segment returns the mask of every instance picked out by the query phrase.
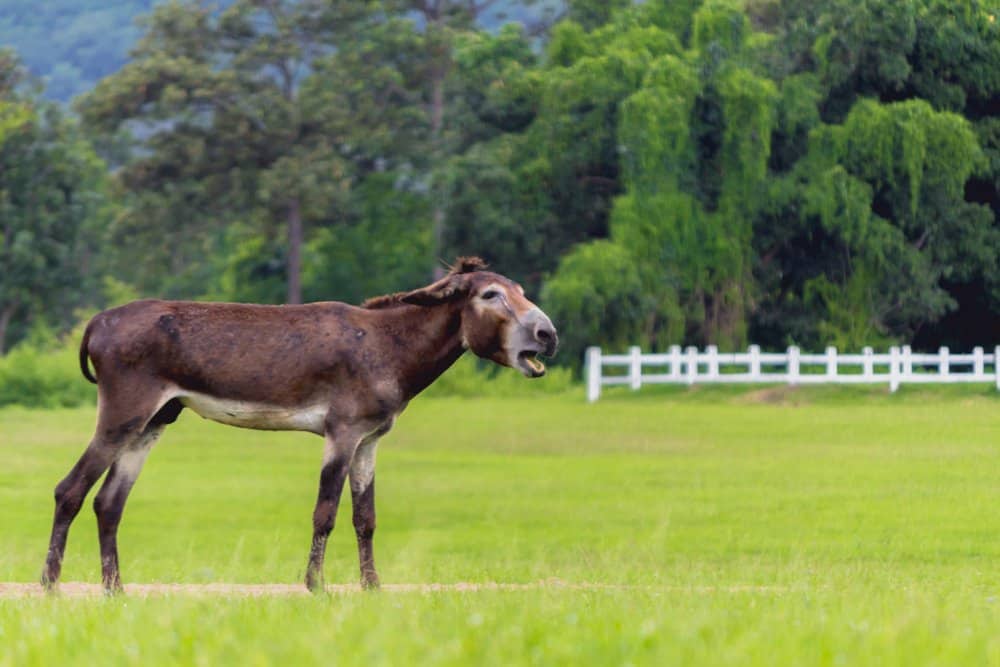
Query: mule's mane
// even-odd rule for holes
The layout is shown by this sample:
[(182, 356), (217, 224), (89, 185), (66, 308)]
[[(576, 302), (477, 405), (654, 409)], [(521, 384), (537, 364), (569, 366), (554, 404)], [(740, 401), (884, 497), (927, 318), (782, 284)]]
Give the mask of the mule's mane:
[[(459, 257), (454, 264), (448, 267), (449, 271), (445, 277), (475, 272), (485, 270), (488, 266), (485, 261), (478, 257), (473, 256), (469, 257)], [(384, 309), (404, 305), (402, 298), (411, 292), (398, 292), (396, 293), (369, 298), (362, 303), (361, 307), (367, 309)]]

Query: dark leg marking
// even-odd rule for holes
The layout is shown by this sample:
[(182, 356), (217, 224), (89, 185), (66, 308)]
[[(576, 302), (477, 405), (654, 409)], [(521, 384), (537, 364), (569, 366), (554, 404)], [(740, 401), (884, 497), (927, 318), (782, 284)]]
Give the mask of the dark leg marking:
[(134, 434), (143, 422), (143, 418), (136, 416), (114, 427), (109, 427), (104, 430), (104, 438), (107, 443), (111, 445), (117, 445), (130, 436)]
[(111, 387), (106, 384), (99, 386), (99, 405), (98, 422), (94, 438), (67, 476), (55, 488), (55, 509), (48, 551), (41, 578), (42, 586), (53, 591), (59, 579), (69, 528), (78, 513), (87, 494), (100, 477), (118, 458), (120, 454), (138, 441), (149, 417), (156, 408), (159, 396), (146, 387), (138, 386), (128, 388)]
[(313, 535), (305, 581), (307, 587), (314, 592), (323, 590), (323, 565), (327, 540), (333, 528), (343, 486), (348, 473), (350, 457), (342, 454), (335, 454), (324, 466), (321, 472), (318, 497), (313, 516)]
[(51, 536), (45, 564), (41, 578), (42, 585), (51, 591), (58, 581), (70, 525), (78, 513), (88, 492), (114, 459), (115, 449), (95, 439), (90, 445), (68, 474), (55, 488), (55, 509)]
[(391, 419), (363, 440), (357, 448), (352, 459), (350, 470), (350, 484), (352, 495), (353, 520), (358, 546), (361, 586), (367, 589), (379, 588), (379, 580), (375, 567), (373, 551), (373, 536), (376, 525), (374, 477), (378, 439), (392, 427)]
[(355, 530), (358, 544), (361, 584), (365, 589), (375, 589), (380, 585), (374, 562), (373, 547), (373, 536), (376, 526), (375, 503), (375, 484), (373, 476), (365, 490), (357, 491), (352, 482), (353, 523)]

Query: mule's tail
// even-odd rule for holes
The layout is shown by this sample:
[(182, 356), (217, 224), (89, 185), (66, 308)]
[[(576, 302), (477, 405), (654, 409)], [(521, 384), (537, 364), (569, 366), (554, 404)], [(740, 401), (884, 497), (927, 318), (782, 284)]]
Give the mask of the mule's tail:
[(83, 336), (79, 353), (79, 362), (82, 373), (85, 378), (92, 383), (97, 384), (97, 379), (91, 372), (89, 366), (89, 360), (88, 345), (91, 333), (91, 327), (92, 323), (88, 323)]

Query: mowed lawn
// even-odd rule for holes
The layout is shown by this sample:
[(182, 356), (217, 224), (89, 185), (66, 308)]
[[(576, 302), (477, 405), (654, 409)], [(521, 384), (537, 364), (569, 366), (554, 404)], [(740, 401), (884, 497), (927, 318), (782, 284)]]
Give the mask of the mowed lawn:
[[(523, 398), (417, 398), (379, 447), (376, 558), (383, 583), (542, 583), (531, 589), (353, 592), (311, 597), (160, 597), (0, 599), (0, 664), (390, 664), (832, 664), (1000, 664), (1000, 400), (990, 390), (922, 391), (907, 387), (896, 397), (879, 390), (718, 390), (615, 392), (591, 406), (578, 395)], [(155, 448), (129, 500), (119, 537), (124, 582), (294, 583), (302, 581), (323, 441), (311, 435), (247, 431), (211, 424), (186, 411)], [(79, 457), (93, 426), (93, 409), (42, 411), (0, 409), (0, 582), (35, 582), (40, 571), (51, 521), (53, 487)], [(88, 501), (72, 529), (63, 574), (64, 581), (100, 581), (95, 520)], [(358, 563), (347, 493), (327, 552), (326, 575), (329, 583), (355, 582)]]

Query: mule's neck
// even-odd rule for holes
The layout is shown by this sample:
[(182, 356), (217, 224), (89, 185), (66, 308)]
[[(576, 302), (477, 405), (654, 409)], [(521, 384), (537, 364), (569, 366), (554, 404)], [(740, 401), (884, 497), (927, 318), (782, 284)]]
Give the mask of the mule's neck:
[(426, 388), (457, 361), (465, 351), (461, 328), (463, 303), (459, 301), (430, 306), (405, 306), (384, 311), (384, 315), (391, 320), (395, 343), (399, 345), (398, 369), (401, 387), (406, 400), (411, 399)]

